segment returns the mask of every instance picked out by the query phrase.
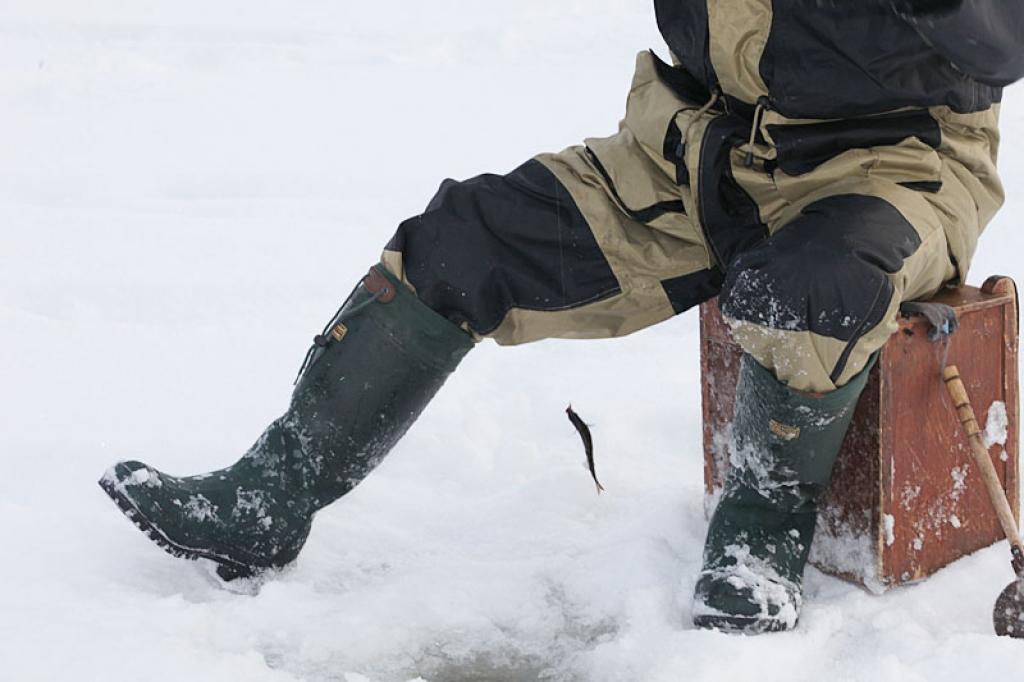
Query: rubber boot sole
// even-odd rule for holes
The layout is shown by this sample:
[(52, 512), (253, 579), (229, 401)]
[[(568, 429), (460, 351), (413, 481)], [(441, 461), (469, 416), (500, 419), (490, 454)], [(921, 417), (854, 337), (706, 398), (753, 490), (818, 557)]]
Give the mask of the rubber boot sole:
[(130, 498), (120, 489), (117, 483), (104, 477), (98, 481), (99, 486), (115, 503), (125, 516), (155, 544), (174, 557), (192, 560), (206, 559), (215, 563), (217, 575), (226, 582), (244, 578), (252, 578), (259, 574), (261, 570), (209, 551), (184, 546), (171, 540), (136, 507)]
[(749, 617), (707, 614), (693, 617), (693, 622), (696, 627), (702, 629), (715, 629), (725, 632), (741, 634), (759, 634), (786, 631), (790, 629), (785, 622), (779, 620), (761, 619), (754, 617)]

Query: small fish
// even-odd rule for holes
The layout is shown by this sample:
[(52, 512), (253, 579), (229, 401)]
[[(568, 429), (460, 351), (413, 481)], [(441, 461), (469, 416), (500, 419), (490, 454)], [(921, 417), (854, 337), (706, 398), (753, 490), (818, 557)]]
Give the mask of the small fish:
[(579, 434), (584, 445), (589, 470), (596, 485), (598, 494), (605, 490), (598, 480), (596, 473), (593, 450), (593, 440), (590, 430), (588, 426), (573, 409), (571, 403), (566, 409), (566, 413), (570, 421), (576, 429)]

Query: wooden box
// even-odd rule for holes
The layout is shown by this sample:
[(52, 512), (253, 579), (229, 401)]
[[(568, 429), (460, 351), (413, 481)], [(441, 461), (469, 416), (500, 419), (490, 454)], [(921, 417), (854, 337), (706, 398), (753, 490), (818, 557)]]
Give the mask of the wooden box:
[[(929, 342), (927, 321), (920, 317), (903, 318), (872, 371), (835, 467), (832, 483), (821, 508), (811, 560), (820, 570), (862, 584), (875, 592), (924, 578), (954, 560), (1004, 539), (940, 376), (944, 361), (959, 366), (980, 421), (989, 420), (994, 442), (990, 452), (1015, 512), (1019, 511), (1018, 444), (1018, 318), (1015, 286), (1008, 278), (992, 277), (982, 288), (966, 287), (943, 292), (935, 300), (955, 307), (961, 326), (948, 342)], [(740, 354), (714, 299), (701, 307), (701, 352), (706, 492), (712, 505), (724, 478)], [(997, 423), (1005, 413), (1005, 430)]]

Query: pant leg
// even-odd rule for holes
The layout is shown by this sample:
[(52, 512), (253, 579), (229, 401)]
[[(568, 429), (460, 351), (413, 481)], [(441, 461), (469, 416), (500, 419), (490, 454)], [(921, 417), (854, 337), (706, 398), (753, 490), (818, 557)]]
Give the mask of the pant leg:
[(661, 321), (717, 294), (724, 273), (713, 266), (699, 228), (691, 221), (688, 179), (677, 151), (680, 111), (694, 109), (659, 80), (651, 54), (640, 54), (625, 117), (617, 134), (557, 153), (539, 155), (506, 175), (484, 175), (462, 182), (446, 180), (423, 214), (403, 222), (384, 252), (383, 262), (416, 291), (421, 301), (476, 336), (494, 338), (499, 344), (517, 344), (545, 338), (599, 338), (625, 335)]
[(903, 301), (928, 299), (945, 285), (964, 284), (979, 235), (1004, 201), (996, 164), (999, 142), (997, 106), (982, 112), (961, 115), (945, 107), (899, 112), (884, 117), (841, 121), (792, 121), (768, 112), (760, 131), (771, 144), (746, 147), (759, 160), (747, 165), (740, 150), (733, 150), (730, 164), (739, 183), (756, 201), (771, 237), (730, 262), (721, 298), (723, 310), (745, 350), (795, 388), (823, 392), (845, 384), (897, 328), (898, 305)]
[(928, 298), (958, 276), (949, 254), (947, 239), (937, 211), (922, 193), (890, 182), (859, 179), (847, 179), (826, 188), (800, 209), (798, 214), (761, 243), (738, 256), (730, 266), (720, 299), (722, 311), (744, 349), (793, 388), (819, 392), (832, 391), (853, 378), (896, 330), (900, 302)]

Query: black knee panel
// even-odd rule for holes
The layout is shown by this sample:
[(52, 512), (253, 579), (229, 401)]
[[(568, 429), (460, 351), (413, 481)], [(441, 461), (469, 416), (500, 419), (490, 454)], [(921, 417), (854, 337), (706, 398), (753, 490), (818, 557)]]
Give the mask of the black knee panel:
[(838, 195), (814, 203), (805, 208), (799, 217), (756, 246), (737, 256), (729, 266), (720, 299), (722, 311), (728, 317), (774, 329), (811, 332), (843, 341), (855, 340), (880, 323), (889, 307), (894, 291), (889, 275), (898, 272), (906, 259), (920, 247), (921, 241), (916, 230), (897, 209), (883, 199), (861, 195)]
[(466, 323), (475, 333), (486, 334), (498, 327), (510, 309), (557, 310), (575, 307), (619, 292), (619, 285), (579, 208), (555, 176), (541, 163), (533, 159), (507, 175), (482, 175), (463, 182), (445, 181), (423, 214), (402, 223), (386, 249), (401, 252), (406, 276), (415, 288), (421, 301), (456, 324)]

